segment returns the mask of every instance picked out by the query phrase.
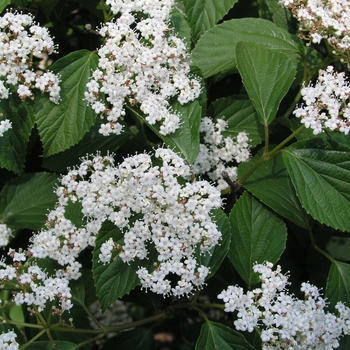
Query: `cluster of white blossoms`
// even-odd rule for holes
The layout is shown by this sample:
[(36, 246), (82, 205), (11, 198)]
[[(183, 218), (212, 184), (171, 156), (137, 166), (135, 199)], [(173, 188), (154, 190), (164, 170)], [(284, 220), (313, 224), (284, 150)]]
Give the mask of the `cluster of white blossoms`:
[(349, 60), (350, 38), (350, 5), (349, 1), (343, 0), (280, 0), (279, 3), (290, 9), (293, 15), (300, 23), (301, 37), (315, 43), (320, 43), (322, 39), (326, 39), (333, 49), (333, 54), (341, 54)]
[(274, 264), (267, 262), (263, 264), (256, 264), (253, 268), (254, 272), (258, 273), (262, 282), (261, 287), (245, 293), (241, 287), (230, 286), (217, 297), (225, 302), (225, 312), (232, 312), (237, 311), (237, 320), (233, 321), (237, 330), (252, 332), (256, 326), (261, 330), (262, 349), (293, 349), (306, 350), (310, 349), (325, 350), (339, 347), (339, 337), (350, 334), (350, 309), (340, 302), (336, 306), (338, 316), (324, 310), (327, 305), (316, 287), (308, 283), (302, 283), (301, 290), (304, 294), (304, 300), (298, 299), (287, 291), (288, 277), (282, 274), (279, 265), (275, 271), (271, 270)]
[(248, 161), (250, 157), (249, 140), (248, 135), (244, 132), (239, 132), (235, 140), (231, 136), (224, 137), (223, 133), (227, 127), (227, 122), (222, 119), (218, 119), (215, 124), (208, 116), (202, 119), (200, 126), (200, 132), (202, 137), (202, 141), (200, 145), (200, 150), (197, 158), (193, 166), (193, 170), (195, 174), (207, 174), (209, 178), (217, 183), (218, 189), (222, 190), (228, 187), (227, 183), (222, 179), (222, 172), (225, 170), (232, 181), (237, 181), (237, 167), (232, 165), (233, 162), (239, 163), (241, 162)]
[(8, 253), (13, 262), (13, 265), (7, 265), (4, 261), (0, 261), (0, 287), (4, 288), (7, 284), (16, 285), (16, 292), (14, 292), (13, 301), (17, 305), (26, 304), (32, 314), (43, 311), (48, 301), (58, 300), (60, 306), (55, 308), (53, 313), (60, 314), (64, 311), (69, 309), (73, 306), (71, 302), (71, 296), (68, 279), (62, 276), (61, 271), (58, 271), (54, 277), (50, 276), (45, 270), (37, 265), (33, 259), (30, 259), (31, 255), (30, 251), (24, 251), (20, 250), (17, 252), (11, 248)]
[(13, 331), (8, 331), (8, 332), (0, 334), (0, 349), (5, 350), (19, 350), (19, 345), (16, 341), (16, 337), (17, 337), (16, 333)]
[[(209, 253), (219, 242), (221, 235), (209, 214), (212, 209), (221, 207), (220, 191), (204, 180), (190, 183), (185, 180), (190, 174), (190, 167), (175, 153), (168, 149), (160, 148), (155, 150), (154, 159), (148, 154), (138, 154), (127, 158), (118, 165), (114, 165), (113, 157), (107, 156), (103, 157), (98, 155), (91, 159), (85, 159), (78, 168), (72, 170), (61, 179), (62, 186), (57, 189), (60, 204), (48, 215), (48, 229), (39, 233), (33, 237), (30, 251), (35, 257), (42, 258), (49, 257), (57, 261), (62, 265), (68, 265), (63, 273), (66, 278), (76, 278), (80, 276), (79, 263), (75, 261), (81, 251), (89, 245), (94, 245), (96, 236), (103, 222), (107, 220), (113, 223), (123, 234), (123, 239), (113, 237), (102, 244), (99, 256), (101, 262), (108, 263), (113, 259), (120, 258), (125, 264), (139, 258), (140, 263), (138, 273), (142, 287), (163, 295), (179, 295), (189, 294), (193, 290), (202, 286), (209, 272), (207, 267), (199, 265), (196, 259), (197, 254)], [(81, 203), (81, 212), (88, 222), (82, 227), (76, 227), (73, 222), (65, 217), (66, 205), (77, 202)], [(149, 259), (155, 259), (154, 265), (148, 269)], [(172, 283), (168, 276), (177, 276), (177, 281)]]
[(176, 37), (169, 25), (169, 16), (174, 0), (139, 1), (123, 0), (111, 0), (106, 2), (115, 14), (119, 14), (118, 18), (105, 24), (99, 31), (100, 35), (105, 38), (104, 44), (98, 49), (99, 60), (98, 67), (92, 74), (92, 78), (87, 85), (87, 91), (84, 96), (96, 113), (107, 119), (105, 124), (101, 125), (99, 132), (104, 135), (119, 134), (123, 128), (119, 122), (125, 114), (125, 105), (136, 106), (143, 112), (148, 123), (152, 125), (160, 122), (160, 133), (164, 135), (174, 132), (180, 125), (180, 117), (169, 108), (169, 98), (174, 97), (182, 104), (192, 101), (200, 95), (200, 82), (196, 79), (189, 76), (190, 68), (187, 58), (186, 47), (182, 40)]
[(11, 85), (18, 85), (17, 92), (21, 99), (33, 98), (33, 90), (38, 89), (43, 93), (48, 93), (51, 101), (55, 103), (59, 103), (59, 95), (60, 91), (59, 82), (59, 78), (51, 72), (37, 73), (32, 70), (32, 56), (36, 56), (42, 53), (51, 54), (54, 50), (54, 44), (47, 29), (37, 25), (31, 15), (13, 12), (6, 12), (0, 19), (0, 99), (8, 99)]
[(2, 137), (6, 131), (7, 131), (12, 128), (12, 124), (10, 120), (6, 119), (1, 121), (0, 122), (0, 137)]
[(301, 122), (308, 128), (312, 128), (315, 135), (320, 133), (325, 129), (342, 132), (347, 135), (350, 129), (350, 87), (344, 72), (339, 73), (335, 72), (333, 66), (328, 66), (326, 70), (320, 70), (318, 80), (314, 86), (310, 85), (302, 89), (301, 92), (305, 105), (295, 109), (293, 113), (296, 117), (301, 118)]
[(12, 231), (6, 224), (0, 224), (0, 247), (5, 247), (8, 245), (9, 241)]

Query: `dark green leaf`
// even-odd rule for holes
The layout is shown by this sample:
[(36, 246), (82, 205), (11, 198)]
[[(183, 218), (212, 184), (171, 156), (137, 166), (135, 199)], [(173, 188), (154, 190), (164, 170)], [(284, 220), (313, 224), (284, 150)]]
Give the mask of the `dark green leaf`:
[(176, 7), (176, 4), (172, 9), (170, 15), (170, 20), (177, 37), (181, 38), (185, 44), (188, 50), (192, 49), (191, 48), (191, 31), (188, 23), (184, 15), (181, 10)]
[(231, 262), (244, 281), (250, 286), (259, 282), (258, 275), (253, 273), (253, 265), (256, 263), (262, 263), (265, 261), (276, 263), (279, 259), (285, 248), (287, 234), (287, 230), (284, 222), (280, 218), (247, 192), (245, 192), (236, 203), (230, 214), (231, 234), (231, 244), (228, 256)]
[[(306, 228), (310, 227), (309, 217), (301, 205), (296, 193), (281, 155), (279, 154), (270, 160), (261, 164), (249, 177), (243, 184), (244, 188), (248, 189), (251, 193), (277, 213), (291, 221), (297, 225)], [(263, 154), (263, 149), (257, 153), (253, 159), (246, 163), (242, 163), (238, 169), (239, 179), (258, 161)]]
[(236, 46), (236, 52), (237, 66), (248, 94), (258, 114), (259, 119), (262, 124), (266, 126), (272, 122), (276, 115), (281, 101), (288, 91), (295, 77), (296, 71), (296, 65), (289, 59), (287, 55), (279, 51), (260, 45), (255, 45), (251, 43), (238, 42)]
[(17, 174), (21, 173), (24, 166), (26, 155), (27, 145), (32, 129), (34, 126), (34, 115), (29, 101), (21, 101), (14, 91), (6, 100), (0, 98), (0, 120), (9, 119), (12, 123), (12, 129), (6, 131), (2, 137), (0, 137), (0, 167), (5, 168)]
[(116, 344), (118, 344), (117, 349), (120, 350), (151, 350), (155, 349), (155, 342), (153, 333), (151, 328), (135, 328), (125, 332), (122, 332), (116, 336), (107, 341), (104, 345), (103, 350), (116, 350)]
[(333, 260), (328, 276), (326, 288), (326, 295), (327, 301), (333, 310), (336, 304), (336, 303), (340, 301), (344, 303), (348, 306), (350, 305), (350, 265), (346, 263), (340, 262)]
[(223, 119), (227, 121), (228, 125), (227, 129), (223, 133), (224, 136), (236, 137), (239, 132), (246, 131), (250, 140), (250, 145), (253, 147), (262, 142), (264, 138), (264, 130), (263, 126), (259, 121), (255, 110), (249, 98), (241, 96), (235, 97), (222, 98), (217, 100), (212, 103), (208, 110), (208, 114), (216, 120), (219, 119)]
[(193, 36), (197, 39), (206, 31), (211, 28), (223, 18), (234, 4), (238, 2), (238, 0), (187, 0), (183, 1), (185, 8), (186, 14), (192, 30)]
[(339, 144), (331, 140), (326, 140), (319, 138), (309, 140), (295, 143), (283, 151), (283, 158), (296, 191), (302, 205), (309, 214), (318, 221), (334, 228), (344, 231), (350, 231), (350, 148)]
[(81, 50), (69, 54), (56, 62), (50, 69), (61, 77), (61, 102), (57, 105), (52, 103), (46, 98), (41, 98), (37, 103), (36, 120), (44, 149), (44, 155), (49, 156), (63, 151), (78, 143), (94, 123), (97, 116), (84, 99), (84, 93), (92, 71), (97, 67), (98, 57), (96, 53), (85, 50)]
[(278, 27), (282, 28), (290, 32), (292, 28), (291, 23), (293, 20), (293, 18), (290, 10), (283, 6), (279, 3), (274, 0), (264, 0), (259, 3), (261, 10), (263, 18), (270, 20), (275, 23)]
[(1, 221), (6, 223), (15, 228), (26, 228), (36, 230), (40, 229), (46, 221), (46, 217), (49, 209), (54, 207), (57, 197), (54, 192), (54, 187), (57, 181), (56, 175), (47, 173), (38, 173), (34, 174), (28, 174), (10, 181), (2, 190), (0, 194), (0, 213)]
[(230, 246), (231, 231), (230, 224), (228, 218), (224, 212), (220, 209), (216, 209), (211, 211), (211, 213), (213, 220), (217, 225), (218, 229), (222, 234), (222, 238), (217, 246), (212, 250), (210, 255), (209, 253), (203, 255), (198, 252), (197, 255), (197, 260), (199, 264), (210, 268), (210, 272), (207, 278), (208, 279), (214, 275), (220, 266), (222, 262), (226, 256), (229, 250)]
[(249, 344), (242, 334), (220, 323), (208, 321), (202, 325), (200, 335), (196, 343), (195, 349), (198, 350), (208, 349), (213, 350), (254, 350), (253, 346)]
[(303, 44), (297, 37), (293, 36), (286, 31), (278, 27), (270, 21), (256, 18), (231, 19), (208, 30), (201, 38), (198, 42), (193, 52), (192, 58), (196, 66), (201, 70), (203, 77), (207, 77), (236, 68), (236, 44), (240, 41), (259, 45), (263, 44), (267, 47), (286, 54), (292, 59), (297, 59), (297, 54), (303, 54)]

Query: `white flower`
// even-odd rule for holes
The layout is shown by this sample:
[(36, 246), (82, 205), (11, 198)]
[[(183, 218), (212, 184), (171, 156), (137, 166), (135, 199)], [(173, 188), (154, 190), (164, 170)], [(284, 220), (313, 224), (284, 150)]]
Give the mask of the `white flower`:
[[(4, 247), (8, 245), (9, 241), (12, 231), (6, 224), (0, 224), (0, 246)], [(2, 136), (1, 133), (1, 128), (0, 131), (0, 136)], [(0, 129), (1, 127), (1, 121), (0, 123)]]

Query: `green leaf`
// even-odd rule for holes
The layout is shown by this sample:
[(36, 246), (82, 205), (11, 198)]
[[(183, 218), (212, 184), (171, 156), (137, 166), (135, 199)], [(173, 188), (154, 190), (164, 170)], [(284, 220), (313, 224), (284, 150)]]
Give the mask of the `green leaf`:
[(176, 103), (172, 106), (172, 110), (180, 116), (180, 127), (175, 132), (165, 136), (160, 134), (158, 125), (149, 125), (143, 115), (134, 109), (129, 107), (129, 108), (138, 118), (142, 120), (163, 140), (167, 147), (181, 154), (181, 155), (189, 164), (193, 164), (197, 157), (199, 152), (199, 145), (200, 141), (199, 136), (199, 129), (201, 118), (201, 107), (198, 101), (194, 101), (183, 106), (182, 104)]
[(11, 5), (11, 0), (2, 0), (0, 3), (0, 14), (10, 3)]
[[(304, 209), (303, 209), (297, 196), (281, 154), (279, 154), (270, 160), (261, 164), (256, 171), (255, 170), (243, 184), (244, 188), (248, 189), (252, 194), (277, 213), (291, 221), (297, 225), (306, 228), (310, 228), (310, 219)], [(263, 149), (257, 153), (253, 159), (246, 163), (243, 163), (239, 166), (238, 171), (239, 179), (263, 156)]]
[(180, 9), (176, 7), (176, 3), (172, 9), (170, 13), (170, 19), (172, 26), (173, 29), (176, 34), (177, 37), (182, 39), (186, 46), (187, 50), (191, 50), (191, 30), (185, 16)]
[(292, 16), (291, 11), (274, 0), (264, 0), (259, 3), (262, 14), (262, 18), (264, 18), (273, 22), (279, 27), (291, 32), (292, 28), (291, 22), (294, 20)]
[(296, 191), (302, 205), (311, 216), (320, 222), (339, 230), (346, 231), (350, 231), (350, 147), (341, 145), (334, 141), (318, 138), (299, 142), (293, 144), (283, 151), (283, 158)]
[(242, 334), (220, 323), (210, 321), (206, 321), (202, 326), (200, 334), (195, 347), (196, 350), (208, 349), (213, 350), (215, 349), (220, 350), (254, 350), (253, 346), (249, 344)]
[(264, 138), (264, 128), (258, 119), (257, 114), (249, 98), (241, 96), (236, 96), (234, 97), (222, 98), (215, 101), (211, 104), (208, 110), (208, 114), (212, 116), (215, 120), (220, 119), (224, 119), (228, 124), (227, 129), (222, 134), (225, 136), (237, 137), (238, 133), (244, 131), (247, 133), (250, 140), (249, 144), (253, 147), (262, 142)]
[(228, 254), (229, 259), (244, 281), (250, 286), (259, 282), (258, 276), (252, 272), (254, 263), (262, 263), (265, 261), (276, 263), (279, 259), (285, 248), (287, 234), (287, 230), (283, 221), (274, 213), (267, 208), (247, 192), (245, 192), (236, 203), (230, 214), (229, 218), (231, 226), (231, 243), (230, 250)]
[(120, 350), (150, 350), (155, 349), (155, 342), (153, 333), (151, 328), (144, 328), (138, 327), (140, 328), (135, 328), (128, 331), (122, 332), (116, 336), (108, 340), (103, 346), (103, 350), (116, 350), (116, 344), (118, 344), (117, 349)]
[(248, 94), (258, 114), (259, 119), (262, 124), (266, 126), (272, 122), (276, 115), (281, 101), (288, 91), (295, 77), (296, 71), (296, 65), (290, 60), (286, 54), (261, 45), (255, 45), (251, 43), (237, 42), (236, 49), (237, 66)]
[(42, 166), (52, 171), (56, 171), (65, 172), (69, 166), (71, 167), (81, 162), (81, 158), (89, 154), (95, 154), (97, 149), (103, 157), (105, 155), (109, 152), (114, 152), (127, 141), (130, 140), (133, 135), (128, 127), (124, 126), (122, 134), (118, 135), (104, 136), (98, 132), (100, 123), (96, 123), (77, 145), (74, 146), (63, 152), (44, 158)]
[(56, 175), (47, 173), (37, 173), (33, 174), (27, 174), (21, 177), (16, 178), (8, 183), (2, 190), (0, 194), (0, 222), (4, 222), (15, 228), (26, 228), (36, 230), (40, 229), (46, 221), (46, 217), (49, 209), (54, 207), (57, 200), (57, 196), (54, 192), (54, 187), (57, 181)]
[(301, 40), (278, 27), (273, 23), (266, 20), (255, 18), (244, 18), (242, 19), (233, 19), (217, 25), (209, 30), (201, 37), (193, 51), (192, 58), (195, 64), (201, 71), (204, 78), (236, 68), (236, 44), (240, 41), (250, 44), (264, 45), (267, 47), (286, 54), (292, 59), (298, 59), (297, 53), (303, 55), (303, 44)]
[(60, 75), (61, 79), (61, 101), (58, 105), (54, 104), (44, 97), (37, 101), (36, 121), (43, 145), (44, 149), (44, 156), (48, 156), (65, 150), (78, 143), (94, 123), (97, 116), (84, 99), (84, 93), (92, 71), (97, 67), (98, 57), (96, 53), (85, 50), (80, 50), (69, 54), (56, 62), (50, 68), (53, 72)]
[(12, 129), (6, 131), (2, 137), (0, 137), (0, 167), (5, 168), (17, 174), (22, 173), (26, 157), (27, 144), (32, 130), (34, 126), (34, 115), (32, 110), (30, 101), (21, 101), (15, 92), (10, 94), (8, 100), (0, 99), (0, 120), (9, 119), (12, 124)]
[[(53, 344), (49, 341), (36, 341), (26, 347), (27, 350), (52, 350), (53, 348)], [(54, 341), (55, 345), (55, 348), (57, 348), (61, 350), (70, 350), (76, 347), (76, 344), (70, 342), (58, 340)]]
[(222, 209), (216, 209), (211, 211), (211, 215), (218, 228), (222, 235), (222, 238), (217, 246), (209, 253), (203, 254), (200, 253), (199, 248), (196, 257), (199, 264), (210, 268), (210, 272), (206, 279), (211, 278), (217, 271), (228, 252), (230, 247), (231, 229), (230, 224), (228, 218)]
[(206, 31), (211, 28), (224, 17), (233, 6), (239, 0), (186, 0), (183, 1), (185, 8), (186, 14), (192, 30), (193, 36), (197, 39)]
[(350, 305), (350, 265), (346, 263), (340, 262), (333, 260), (328, 276), (325, 295), (330, 306), (333, 310), (337, 302), (340, 301), (344, 303), (348, 306)]

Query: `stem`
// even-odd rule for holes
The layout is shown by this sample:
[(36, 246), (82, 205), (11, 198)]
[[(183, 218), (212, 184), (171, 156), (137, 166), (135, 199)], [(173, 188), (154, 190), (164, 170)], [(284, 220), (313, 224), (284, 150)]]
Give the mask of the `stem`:
[(316, 242), (315, 240), (311, 229), (308, 229), (309, 237), (312, 245), (314, 249), (324, 256), (333, 263), (336, 261), (326, 252), (317, 246)]
[(266, 125), (264, 126), (265, 136), (265, 145), (264, 149), (265, 147), (264, 153), (265, 157), (268, 153), (269, 145), (269, 138), (268, 125)]
[(37, 339), (42, 336), (46, 332), (45, 329), (41, 329), (43, 330), (41, 331), (32, 338), (26, 343), (21, 346), (20, 345), (20, 350), (22, 350), (29, 346), (30, 345)]

